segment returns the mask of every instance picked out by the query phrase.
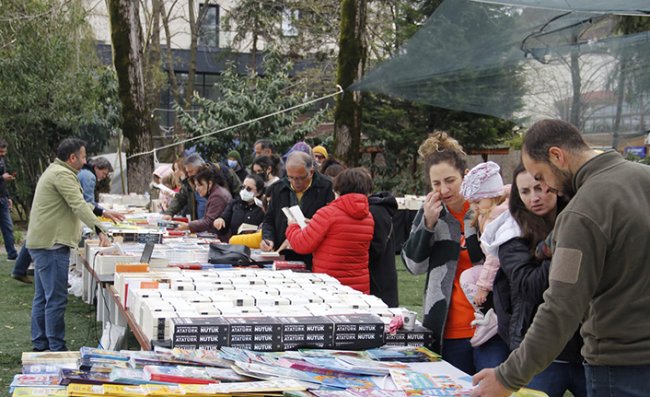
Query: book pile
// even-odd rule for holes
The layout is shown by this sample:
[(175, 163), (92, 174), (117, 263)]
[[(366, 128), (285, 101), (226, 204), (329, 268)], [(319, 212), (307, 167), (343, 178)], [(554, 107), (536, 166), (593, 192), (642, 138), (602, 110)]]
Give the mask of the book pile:
[[(212, 350), (161, 349), (157, 351), (128, 351), (114, 352), (84, 347), (80, 353), (84, 368), (60, 368), (57, 374), (39, 374), (17, 375), (12, 396), (171, 396), (175, 395), (194, 396), (248, 396), (289, 395), (305, 397), (318, 396), (370, 397), (379, 396), (467, 396), (467, 391), (450, 376), (413, 371), (407, 363), (375, 360), (371, 356), (386, 358), (391, 352), (369, 354), (364, 351), (310, 349), (278, 353), (266, 353), (230, 347)], [(412, 361), (417, 357), (430, 361), (440, 358), (425, 348), (397, 348), (402, 355)], [(109, 370), (107, 363), (112, 360), (117, 365)], [(391, 387), (385, 388), (387, 378), (392, 381)], [(52, 360), (59, 353), (47, 353)], [(408, 354), (409, 349), (419, 353)]]
[(172, 342), (174, 347), (189, 349), (201, 349), (214, 350), (224, 346), (228, 346), (259, 351), (282, 351), (300, 348), (324, 348), (365, 349), (378, 347), (384, 344), (384, 323), (379, 317), (369, 314), (351, 314), (347, 315), (311, 316), (249, 317), (216, 317), (176, 318), (172, 319), (174, 326)]

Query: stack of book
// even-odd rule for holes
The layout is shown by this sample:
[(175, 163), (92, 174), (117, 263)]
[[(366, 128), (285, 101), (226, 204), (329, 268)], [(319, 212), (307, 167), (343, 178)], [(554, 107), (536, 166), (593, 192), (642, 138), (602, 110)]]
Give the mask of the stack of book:
[(369, 314), (351, 314), (326, 316), (232, 317), (173, 318), (174, 329), (172, 339), (174, 347), (189, 349), (217, 349), (224, 346), (229, 346), (258, 351), (282, 351), (300, 348), (340, 348), (356, 350), (378, 347), (384, 344), (384, 323), (379, 317)]

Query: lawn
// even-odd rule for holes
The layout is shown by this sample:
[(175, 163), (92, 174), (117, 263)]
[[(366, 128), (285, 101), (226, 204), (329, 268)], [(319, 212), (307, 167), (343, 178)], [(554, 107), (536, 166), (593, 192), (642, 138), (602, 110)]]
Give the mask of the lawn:
[[(4, 292), (0, 294), (0, 327), (4, 339), (0, 345), (0, 396), (9, 396), (8, 387), (14, 375), (21, 372), (21, 352), (32, 350), (30, 335), (30, 317), (31, 303), (33, 296), (33, 286), (21, 283), (11, 278), (10, 274), (14, 263), (6, 260), (6, 255), (0, 255), (0, 283), (3, 287)], [(101, 325), (95, 321), (95, 313), (94, 306), (86, 304), (79, 298), (69, 295), (69, 299), (66, 314), (66, 337), (67, 345), (70, 350), (77, 350), (82, 346), (97, 346), (101, 333)], [(414, 276), (407, 272), (398, 256), (397, 263), (400, 304), (410, 309), (418, 312), (421, 319), (423, 286), (426, 275)]]

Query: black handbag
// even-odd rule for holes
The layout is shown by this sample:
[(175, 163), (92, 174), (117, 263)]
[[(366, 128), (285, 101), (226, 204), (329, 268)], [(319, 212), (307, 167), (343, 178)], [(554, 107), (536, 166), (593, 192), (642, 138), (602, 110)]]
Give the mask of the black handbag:
[(212, 264), (227, 264), (237, 266), (249, 266), (255, 264), (255, 261), (250, 258), (250, 248), (244, 245), (210, 243), (209, 250), (208, 262)]

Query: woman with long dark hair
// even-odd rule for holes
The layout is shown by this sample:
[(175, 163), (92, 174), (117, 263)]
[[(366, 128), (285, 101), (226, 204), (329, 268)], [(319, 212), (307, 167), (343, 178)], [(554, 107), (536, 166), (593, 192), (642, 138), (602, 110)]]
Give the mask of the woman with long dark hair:
[[(499, 246), (498, 252), (501, 266), (496, 278), (494, 288), (494, 304), (498, 319), (499, 334), (508, 344), (511, 351), (519, 346), (532, 322), (538, 307), (543, 301), (543, 293), (549, 287), (550, 247), (547, 237), (552, 232), (557, 214), (565, 204), (556, 194), (547, 190), (526, 171), (520, 164), (514, 172), (508, 212), (487, 227), (497, 227), (499, 223), (511, 223), (520, 229), (519, 237), (515, 237)], [(577, 331), (575, 335), (567, 344), (562, 352), (552, 364), (529, 383), (528, 387), (545, 392), (550, 397), (562, 397), (567, 389), (576, 397), (586, 396), (585, 376), (580, 351), (582, 341)]]

